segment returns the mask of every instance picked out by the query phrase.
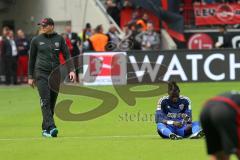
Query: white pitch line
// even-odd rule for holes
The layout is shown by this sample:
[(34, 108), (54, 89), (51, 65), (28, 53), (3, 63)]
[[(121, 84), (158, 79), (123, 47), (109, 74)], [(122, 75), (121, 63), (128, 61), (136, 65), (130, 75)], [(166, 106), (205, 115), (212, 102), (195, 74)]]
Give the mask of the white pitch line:
[(77, 136), (69, 137), (71, 136), (67, 137), (61, 137), (61, 136), (57, 138), (52, 138), (36, 137), (28, 137), (30, 138), (25, 137), (19, 138), (21, 137), (17, 138), (0, 138), (0, 141), (20, 141), (31, 140), (35, 140), (52, 139), (57, 139), (55, 140), (60, 139), (106, 139), (123, 138), (155, 138), (160, 136), (156, 135), (128, 135), (130, 136), (124, 135), (126, 136), (122, 135), (124, 136)]

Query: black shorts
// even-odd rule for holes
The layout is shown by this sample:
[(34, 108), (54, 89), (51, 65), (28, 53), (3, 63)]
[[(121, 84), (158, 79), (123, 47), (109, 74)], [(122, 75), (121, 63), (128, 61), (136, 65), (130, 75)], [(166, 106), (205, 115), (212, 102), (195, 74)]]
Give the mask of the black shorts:
[(239, 146), (238, 131), (238, 129), (237, 120), (238, 113), (228, 104), (223, 102), (213, 101), (209, 101), (204, 107), (204, 108), (200, 116), (200, 119), (203, 130), (205, 132), (207, 149), (208, 154), (214, 154), (220, 151), (224, 151), (227, 155), (228, 154), (236, 153)]

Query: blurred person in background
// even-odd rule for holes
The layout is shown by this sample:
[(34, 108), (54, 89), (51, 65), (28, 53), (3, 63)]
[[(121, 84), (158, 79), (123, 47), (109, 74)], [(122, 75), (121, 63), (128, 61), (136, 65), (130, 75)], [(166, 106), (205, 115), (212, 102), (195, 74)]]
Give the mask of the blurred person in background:
[(3, 75), (5, 74), (4, 71), (3, 55), (2, 52), (3, 38), (4, 37), (0, 36), (0, 83), (4, 82), (3, 81)]
[(230, 48), (232, 47), (231, 40), (231, 36), (229, 32), (227, 30), (227, 26), (225, 25), (221, 26), (220, 25), (219, 32), (220, 34), (218, 40), (215, 44), (215, 48)]
[(98, 25), (95, 30), (95, 34), (90, 38), (90, 41), (92, 45), (94, 51), (98, 52), (102, 52), (107, 50), (105, 48), (108, 42), (108, 36), (104, 34), (103, 26), (102, 25)]
[(117, 4), (112, 1), (114, 0), (107, 0), (106, 3), (107, 8), (107, 12), (114, 20), (119, 26), (120, 24), (120, 10), (117, 5)]
[(80, 37), (83, 43), (91, 37), (93, 33), (92, 30), (91, 24), (90, 23), (86, 23), (85, 29), (84, 27), (82, 34), (81, 32)]
[(136, 40), (140, 43), (141, 43), (141, 49), (144, 50), (155, 50), (159, 49), (160, 41), (159, 34), (156, 32), (154, 30), (153, 24), (149, 22), (147, 25), (147, 29), (146, 31), (141, 33), (136, 36)]
[(12, 50), (10, 41), (8, 37), (9, 36), (10, 28), (8, 27), (3, 27), (3, 31), (2, 48), (1, 48), (3, 63), (4, 67), (5, 71), (4, 69), (5, 79), (5, 83), (6, 85), (10, 85), (11, 81), (11, 73), (9, 67), (10, 69), (12, 58)]
[(5, 60), (4, 58), (5, 63), (6, 79), (6, 85), (8, 85), (12, 84), (17, 85), (17, 67), (18, 53), (16, 43), (14, 37), (14, 32), (8, 28), (4, 28), (4, 32), (3, 47), (3, 54), (5, 54)]
[(149, 17), (147, 13), (144, 13), (141, 19), (137, 20), (136, 24), (141, 26), (142, 30), (142, 31), (146, 31), (147, 29), (147, 24), (149, 21)]
[(123, 7), (126, 8), (132, 7), (132, 2), (131, 4), (130, 0), (123, 0)]
[(66, 33), (65, 31), (66, 35), (67, 33), (68, 38), (71, 42), (73, 47), (72, 56), (72, 57), (77, 56), (80, 54), (81, 40), (77, 33), (73, 32), (72, 33), (72, 29), (71, 25), (67, 25), (65, 28)]
[(139, 18), (139, 13), (136, 9), (132, 14), (132, 17), (130, 21), (129, 20), (129, 24), (136, 24)]
[(112, 24), (109, 29), (109, 30), (106, 35), (108, 36), (108, 49), (112, 50), (116, 49), (119, 44), (121, 40), (118, 35), (117, 32), (117, 28)]
[(129, 42), (130, 40), (133, 44), (133, 45), (132, 49), (137, 50), (141, 50), (141, 42), (139, 42), (136, 40), (136, 36), (140, 33), (141, 33), (141, 29), (137, 24), (133, 23), (132, 24), (128, 24), (128, 27), (130, 31), (129, 32), (130, 36), (129, 37)]
[[(79, 56), (81, 51), (80, 52), (81, 46), (81, 40), (77, 33), (73, 32), (72, 31), (72, 27), (71, 25), (67, 25), (65, 28), (66, 33), (68, 38), (71, 42), (73, 48), (72, 51), (72, 55), (71, 55), (72, 57)], [(74, 65), (76, 69), (76, 77), (77, 75), (76, 80), (78, 81), (79, 70), (77, 66), (79, 66), (80, 60), (81, 59), (74, 59)]]
[(130, 38), (132, 34), (132, 32), (127, 24), (125, 24), (123, 28), (124, 36), (121, 42), (120, 41), (120, 46), (118, 46), (122, 48), (121, 49), (126, 51), (129, 50), (133, 49), (133, 45), (134, 45), (132, 41), (131, 42)]
[(27, 77), (28, 61), (28, 53), (30, 46), (30, 44), (27, 38), (26, 37), (24, 32), (20, 29), (17, 32), (17, 37), (16, 42), (18, 53), (18, 67), (17, 72), (20, 79), (19, 82), (22, 83), (24, 82), (25, 84), (27, 81)]
[[(67, 35), (68, 34), (62, 33), (61, 35), (64, 39), (68, 48), (70, 52), (70, 55), (72, 55), (73, 49), (72, 43), (71, 42)], [(61, 52), (59, 56), (60, 63), (63, 64), (65, 63), (65, 61), (63, 53)]]
[(82, 41), (82, 47), (83, 51), (91, 50), (92, 49), (91, 45), (90, 40), (89, 40), (92, 35), (93, 35), (93, 31), (90, 23), (87, 23), (84, 29), (83, 30), (83, 31), (80, 35), (80, 37)]

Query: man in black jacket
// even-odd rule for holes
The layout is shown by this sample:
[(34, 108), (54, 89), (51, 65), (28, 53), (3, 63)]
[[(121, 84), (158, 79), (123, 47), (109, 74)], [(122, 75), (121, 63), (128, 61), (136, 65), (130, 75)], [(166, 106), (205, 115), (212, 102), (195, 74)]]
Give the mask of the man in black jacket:
[(13, 55), (11, 42), (9, 36), (11, 31), (8, 27), (4, 27), (3, 30), (3, 34), (2, 51), (4, 64), (6, 80), (5, 83), (6, 85), (10, 85), (11, 83), (11, 79), (12, 77), (15, 85), (17, 83), (16, 72), (16, 67), (17, 55)]
[[(62, 52), (65, 59), (67, 61), (70, 57), (69, 51), (65, 42), (64, 38), (55, 32), (54, 31), (54, 21), (50, 18), (45, 18), (38, 24), (42, 26), (41, 27), (42, 34), (39, 35), (34, 38), (33, 39), (30, 46), (30, 52), (28, 72), (28, 79), (29, 77), (28, 84), (34, 87), (35, 82), (40, 96), (40, 101), (42, 112), (43, 119), (42, 126), (42, 135), (45, 137), (57, 137), (58, 131), (53, 118), (55, 104), (57, 99), (58, 93), (52, 90), (49, 86), (49, 77), (50, 73), (60, 65), (59, 56), (60, 52)], [(69, 76), (70, 80), (74, 82), (76, 77), (74, 71), (73, 63), (70, 67), (70, 71)]]

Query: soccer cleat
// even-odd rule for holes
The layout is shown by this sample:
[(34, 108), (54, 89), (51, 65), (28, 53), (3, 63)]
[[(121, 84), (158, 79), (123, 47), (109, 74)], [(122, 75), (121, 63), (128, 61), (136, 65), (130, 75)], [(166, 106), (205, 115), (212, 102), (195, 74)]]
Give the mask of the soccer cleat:
[(51, 134), (46, 131), (48, 130), (43, 130), (42, 132), (42, 136), (48, 138), (52, 138)]
[(50, 130), (50, 135), (53, 137), (57, 137), (58, 131), (58, 129), (56, 128), (54, 128)]
[(205, 136), (204, 132), (202, 131), (204, 130), (200, 130), (199, 132), (193, 134), (188, 138), (193, 139), (199, 139)]
[(173, 133), (172, 132), (169, 136), (170, 139), (173, 140), (179, 140), (184, 138)]

